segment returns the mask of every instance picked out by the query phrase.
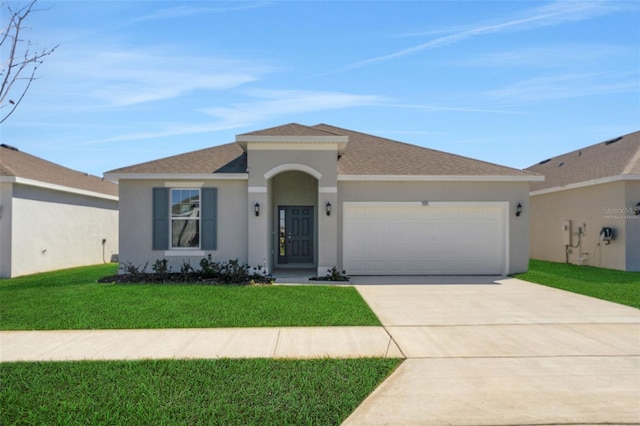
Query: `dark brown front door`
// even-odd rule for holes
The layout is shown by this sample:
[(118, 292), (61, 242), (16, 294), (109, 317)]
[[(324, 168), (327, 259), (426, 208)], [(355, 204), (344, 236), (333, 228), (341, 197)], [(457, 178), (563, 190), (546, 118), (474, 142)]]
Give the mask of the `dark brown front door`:
[(314, 215), (314, 210), (313, 206), (280, 206), (278, 209), (278, 264), (313, 263), (314, 259), (313, 247), (314, 247), (313, 235), (314, 231), (313, 221)]

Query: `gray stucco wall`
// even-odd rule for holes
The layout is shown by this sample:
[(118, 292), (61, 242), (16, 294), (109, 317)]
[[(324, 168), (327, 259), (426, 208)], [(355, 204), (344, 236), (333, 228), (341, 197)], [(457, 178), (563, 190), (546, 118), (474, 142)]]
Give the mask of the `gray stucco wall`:
[[(316, 206), (316, 245), (317, 249), (316, 262), (319, 270), (326, 272), (327, 268), (337, 264), (336, 250), (337, 246), (336, 233), (337, 220), (335, 215), (328, 217), (317, 210), (329, 202), (336, 205), (337, 169), (337, 151), (330, 149), (297, 149), (293, 143), (292, 149), (266, 149), (249, 147), (248, 166), (250, 207), (257, 202), (268, 212), (258, 217), (249, 217), (247, 231), (252, 237), (252, 243), (248, 248), (248, 256), (250, 265), (261, 264), (265, 259), (271, 271), (274, 267), (274, 216), (278, 203), (297, 199), (309, 201), (315, 196), (315, 201), (309, 205)], [(316, 194), (300, 194), (300, 188), (284, 186), (283, 180), (277, 177), (291, 172), (302, 173), (288, 176), (302, 176), (308, 188), (312, 188), (309, 179), (316, 181)], [(292, 193), (287, 195), (287, 189), (294, 189), (300, 197), (294, 198)], [(277, 169), (273, 176), (267, 175)]]
[[(511, 203), (508, 214), (509, 226), (509, 274), (523, 272), (528, 269), (529, 253), (529, 183), (471, 182), (360, 182), (346, 181), (339, 183), (338, 203), (341, 217), (344, 202), (388, 202), (419, 201), (492, 202), (499, 201)], [(342, 248), (343, 232), (341, 220), (338, 224), (338, 259), (342, 259)], [(519, 217), (515, 217), (515, 206), (519, 203), (523, 204), (523, 214)]]
[(217, 187), (218, 206), (217, 221), (217, 250), (209, 251), (200, 251), (195, 255), (186, 254), (180, 250), (152, 250), (152, 191), (154, 187), (165, 187), (167, 182), (159, 180), (120, 180), (120, 263), (130, 262), (137, 266), (141, 266), (148, 262), (150, 267), (156, 259), (168, 258), (174, 271), (178, 271), (183, 261), (189, 260), (193, 267), (197, 267), (200, 259), (209, 254), (218, 261), (226, 261), (230, 259), (237, 259), (241, 262), (247, 262), (247, 180), (180, 181), (179, 179), (170, 179), (170, 188), (188, 187), (195, 184), (205, 187)]
[[(627, 223), (632, 221), (625, 218), (624, 208), (626, 207), (624, 182), (615, 182), (531, 196), (531, 254), (532, 258), (556, 262), (566, 262), (563, 226), (566, 220), (572, 220), (572, 242), (574, 246), (581, 242), (581, 247), (570, 247), (569, 263), (579, 264), (582, 253), (583, 263), (600, 267), (625, 270), (626, 264), (626, 249), (631, 243), (628, 239)], [(614, 229), (616, 238), (608, 245), (598, 243), (601, 227), (610, 227)], [(576, 234), (581, 227), (584, 231), (580, 239)]]

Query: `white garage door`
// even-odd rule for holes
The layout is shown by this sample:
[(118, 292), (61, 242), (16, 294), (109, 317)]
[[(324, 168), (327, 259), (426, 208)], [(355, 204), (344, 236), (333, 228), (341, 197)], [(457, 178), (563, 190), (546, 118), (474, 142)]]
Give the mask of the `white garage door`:
[(419, 203), (344, 203), (343, 249), (344, 268), (349, 275), (500, 275), (506, 273), (507, 251), (507, 208), (506, 203), (430, 203), (426, 205)]

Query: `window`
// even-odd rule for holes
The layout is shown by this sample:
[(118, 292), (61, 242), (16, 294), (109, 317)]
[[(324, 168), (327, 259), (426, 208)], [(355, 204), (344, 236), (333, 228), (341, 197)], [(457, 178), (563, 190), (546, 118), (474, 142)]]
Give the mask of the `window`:
[(171, 189), (171, 248), (200, 248), (200, 189)]
[(217, 250), (217, 188), (205, 187), (199, 189), (195, 188), (174, 188), (160, 187), (153, 189), (152, 215), (153, 229), (152, 246), (153, 250), (181, 249), (185, 248), (207, 250)]

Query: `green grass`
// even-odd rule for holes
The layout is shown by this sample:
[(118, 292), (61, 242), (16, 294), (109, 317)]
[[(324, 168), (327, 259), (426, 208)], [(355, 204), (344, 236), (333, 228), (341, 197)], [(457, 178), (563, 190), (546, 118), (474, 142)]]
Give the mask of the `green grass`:
[(7, 425), (63, 424), (68, 425), (102, 424), (179, 425), (212, 424), (229, 425), (339, 425), (382, 380), (389, 376), (401, 361), (397, 359), (369, 359), (342, 360), (268, 360), (264, 359), (234, 360), (144, 361), (10, 363), (1, 365), (0, 424)]
[(531, 259), (529, 266), (529, 272), (513, 275), (516, 278), (597, 298), (634, 307), (640, 309), (640, 272), (630, 272), (585, 266), (580, 266), (569, 264), (549, 262)]
[(158, 284), (98, 284), (96, 279), (116, 273), (116, 265), (97, 265), (10, 279), (0, 280), (0, 299), (2, 308), (0, 330), (56, 329), (121, 329), (144, 328), (194, 328), (296, 326), (355, 326), (380, 325), (379, 321), (354, 288), (331, 286), (225, 286)]

